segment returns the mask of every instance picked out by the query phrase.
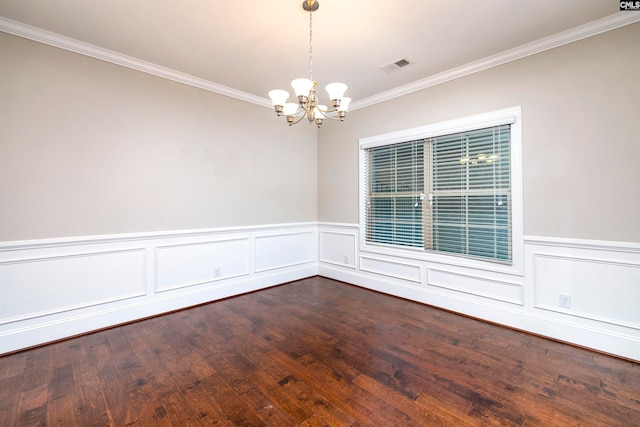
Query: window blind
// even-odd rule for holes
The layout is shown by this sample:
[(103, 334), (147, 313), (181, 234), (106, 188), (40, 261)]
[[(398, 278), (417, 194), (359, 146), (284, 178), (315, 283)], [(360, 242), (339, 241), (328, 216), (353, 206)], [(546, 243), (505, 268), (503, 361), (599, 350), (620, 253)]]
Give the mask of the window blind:
[(448, 252), (506, 262), (512, 260), (511, 234), (510, 130), (509, 124), (431, 138), (427, 140), (429, 151), (426, 161), (430, 163), (427, 169), (430, 173), (428, 198), (430, 206), (425, 206), (429, 214), (425, 216), (425, 229), (430, 231), (424, 248), (442, 252)]
[(372, 242), (413, 247), (424, 247), (423, 228), (422, 200), (424, 196), (424, 140), (419, 140), (396, 144), (370, 148), (365, 151), (365, 192), (366, 240)]
[(506, 124), (394, 144), (365, 148), (364, 179), (366, 229), (365, 236), (367, 242), (419, 248), (430, 251), (449, 253), (507, 263), (512, 261), (512, 208), (510, 160), (510, 125)]

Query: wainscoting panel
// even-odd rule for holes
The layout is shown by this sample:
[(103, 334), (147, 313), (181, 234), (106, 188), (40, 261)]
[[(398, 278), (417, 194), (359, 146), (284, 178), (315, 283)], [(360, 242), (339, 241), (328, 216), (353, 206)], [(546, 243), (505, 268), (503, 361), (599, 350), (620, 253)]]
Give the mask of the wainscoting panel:
[(0, 243), (0, 354), (131, 321), (316, 275), (318, 262), (317, 223), (300, 223), (185, 231), (53, 239), (37, 241)]
[(356, 243), (357, 239), (355, 231), (324, 230), (319, 233), (320, 245), (320, 262), (325, 263), (352, 268), (356, 267)]
[(157, 247), (156, 254), (156, 264), (157, 268), (156, 279), (156, 291), (160, 292), (174, 289), (187, 287), (250, 274), (249, 263), (249, 237), (236, 239), (190, 243)]
[(0, 324), (9, 323), (102, 304), (145, 295), (145, 249), (136, 249), (77, 254), (73, 255), (47, 256), (0, 262)]
[(262, 272), (316, 262), (316, 253), (315, 246), (317, 232), (315, 230), (282, 234), (273, 234), (256, 236), (255, 251), (255, 272)]
[(522, 284), (515, 282), (509, 282), (483, 276), (476, 273), (465, 273), (454, 271), (450, 271), (437, 268), (427, 268), (428, 285), (434, 286), (455, 291), (511, 303), (523, 305), (523, 295)]
[(418, 283), (422, 283), (422, 269), (419, 263), (413, 263), (390, 259), (388, 258), (385, 259), (378, 257), (360, 255), (360, 269), (363, 271), (391, 277)]
[[(535, 289), (536, 307), (633, 328), (640, 330), (640, 263), (617, 262), (601, 258), (564, 256), (535, 253), (534, 257)], [(561, 306), (560, 301), (561, 294), (570, 298), (569, 306)]]

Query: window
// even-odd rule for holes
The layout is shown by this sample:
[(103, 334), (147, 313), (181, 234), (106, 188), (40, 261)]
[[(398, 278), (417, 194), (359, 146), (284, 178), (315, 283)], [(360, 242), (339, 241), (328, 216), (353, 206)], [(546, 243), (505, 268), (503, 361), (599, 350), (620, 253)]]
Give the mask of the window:
[(424, 148), (422, 141), (411, 142), (370, 149), (367, 154), (368, 161), (366, 167), (369, 172), (367, 181), (368, 185), (367, 222), (367, 240), (372, 242), (393, 244), (414, 247), (423, 247), (423, 240), (422, 209), (419, 208), (420, 202), (419, 197), (424, 191), (424, 166), (423, 162)]
[(364, 236), (367, 244), (380, 245), (486, 260), (499, 263), (513, 264), (513, 216), (514, 208), (512, 164), (513, 127), (520, 108), (460, 120), (367, 139), (360, 142), (363, 153), (363, 175), (362, 179)]

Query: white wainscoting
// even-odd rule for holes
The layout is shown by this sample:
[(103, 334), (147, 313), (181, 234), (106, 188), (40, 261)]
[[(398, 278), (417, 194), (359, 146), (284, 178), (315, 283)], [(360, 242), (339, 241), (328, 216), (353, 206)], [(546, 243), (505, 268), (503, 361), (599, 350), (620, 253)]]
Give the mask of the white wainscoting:
[(356, 251), (357, 241), (356, 232), (352, 230), (344, 230), (340, 228), (332, 227), (326, 227), (319, 233), (320, 239), (320, 262), (335, 265), (352, 268), (356, 268)]
[(393, 258), (368, 255), (360, 255), (360, 270), (363, 271), (391, 277), (407, 281), (419, 283), (423, 283), (422, 274), (422, 269), (419, 263), (415, 262), (409, 262), (401, 260), (394, 260)]
[(17, 350), (78, 334), (295, 280), (316, 275), (318, 263), (317, 223), (264, 226), (90, 237), (2, 243), (0, 247), (0, 354)]
[[(331, 223), (304, 223), (187, 231), (0, 243), (0, 354), (86, 332), (319, 274), (345, 282), (635, 360), (640, 360), (640, 244), (534, 237), (525, 237), (525, 274), (513, 274), (444, 263), (407, 251), (362, 250), (358, 225)], [(571, 295), (571, 307), (560, 307), (559, 294)]]
[(479, 273), (452, 271), (447, 269), (432, 267), (427, 268), (429, 285), (464, 293), (511, 303), (516, 304), (523, 305), (523, 287), (521, 282), (517, 280), (513, 281), (502, 280), (488, 275), (484, 271)]
[[(426, 259), (424, 254), (407, 251), (387, 251), (375, 247), (369, 250), (359, 242), (359, 228), (357, 224), (320, 223), (319, 274), (356, 285), (450, 310), (467, 315), (582, 346), (640, 361), (640, 244), (537, 237), (525, 236), (525, 263), (524, 274), (509, 274), (459, 265), (451, 265)], [(340, 255), (355, 253), (360, 264), (353, 266), (340, 263)], [(560, 307), (559, 298), (561, 293), (571, 295), (571, 308)], [(337, 234), (353, 238), (326, 238)]]
[[(640, 265), (606, 260), (601, 257), (593, 258), (583, 258), (535, 253), (533, 260), (534, 264), (535, 306), (543, 309), (567, 313), (604, 322), (640, 329)], [(560, 293), (571, 297), (571, 307), (559, 307)]]
[(312, 229), (304, 231), (300, 231), (256, 236), (255, 248), (255, 272), (262, 272), (313, 263), (317, 261), (316, 238), (316, 229)]
[(156, 247), (156, 282), (155, 291), (159, 292), (204, 284), (231, 278), (250, 275), (249, 248), (251, 243), (249, 237), (238, 238), (230, 237), (226, 239), (222, 238), (212, 241), (185, 243)]
[[(66, 255), (52, 255), (0, 261), (0, 282), (2, 299), (0, 299), (0, 324), (6, 324), (37, 317), (41, 317), (85, 307), (98, 305), (146, 295), (145, 266), (146, 250), (143, 248), (137, 249), (79, 253)], [(60, 289), (56, 284), (64, 284), (64, 290)]]

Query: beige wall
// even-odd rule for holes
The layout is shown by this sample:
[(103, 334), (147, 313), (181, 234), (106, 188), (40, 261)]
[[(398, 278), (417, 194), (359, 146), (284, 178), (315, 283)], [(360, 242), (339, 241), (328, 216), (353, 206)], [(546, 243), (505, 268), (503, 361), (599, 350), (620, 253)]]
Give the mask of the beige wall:
[(358, 139), (365, 137), (517, 105), (523, 108), (524, 225), (528, 235), (640, 242), (640, 121), (638, 115), (640, 57), (637, 42), (640, 38), (640, 23), (632, 25), (380, 104), (351, 112), (344, 123), (328, 123), (318, 134), (308, 126), (288, 127), (267, 109), (12, 36), (0, 33), (0, 241), (101, 234), (174, 230), (315, 220), (354, 223), (358, 221)]
[(72, 236), (194, 229), (227, 226), (317, 221), (317, 145), (315, 127), (288, 128), (271, 110), (23, 39), (0, 33), (0, 241)]
[(409, 95), (349, 113), (349, 118), (339, 126), (328, 126), (320, 131), (318, 144), (319, 196), (319, 221), (358, 223), (358, 142), (361, 138), (518, 105), (522, 105), (523, 125), (524, 235), (640, 242), (640, 86), (637, 81), (640, 74), (640, 23), (622, 28)]

